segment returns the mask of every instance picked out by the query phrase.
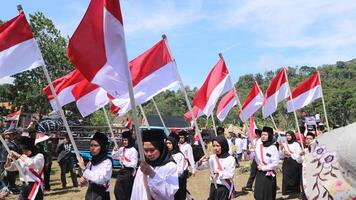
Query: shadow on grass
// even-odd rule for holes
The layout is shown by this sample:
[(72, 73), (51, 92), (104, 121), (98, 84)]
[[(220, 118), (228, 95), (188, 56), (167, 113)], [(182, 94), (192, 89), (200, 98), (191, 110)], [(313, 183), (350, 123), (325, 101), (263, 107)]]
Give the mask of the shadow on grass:
[(72, 187), (68, 187), (64, 189), (62, 188), (56, 188), (50, 191), (51, 192), (46, 192), (44, 196), (63, 195), (61, 194), (72, 193), (80, 192), (81, 190), (82, 189)]

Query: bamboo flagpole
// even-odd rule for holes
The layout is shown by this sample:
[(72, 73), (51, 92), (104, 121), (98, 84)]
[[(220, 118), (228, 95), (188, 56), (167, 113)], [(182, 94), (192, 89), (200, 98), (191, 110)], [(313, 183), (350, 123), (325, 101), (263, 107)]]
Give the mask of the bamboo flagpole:
[[(183, 83), (181, 77), (179, 73), (177, 73), (177, 77), (179, 81), (180, 88), (184, 96), (187, 106), (192, 117), (192, 119), (194, 123), (196, 134), (198, 134), (201, 145), (205, 156), (208, 156), (208, 153), (206, 147), (205, 147), (203, 139), (197, 123), (197, 120), (192, 109), (192, 107), (188, 98), (188, 96)], [(210, 175), (212, 177), (213, 181), (214, 187), (217, 188), (217, 185), (215, 177), (213, 171), (212, 167), (210, 166), (210, 162), (207, 163), (209, 163)], [(170, 55), (172, 55), (168, 44), (168, 40), (166, 36), (167, 35), (162, 35), (162, 37), (164, 40), (168, 48)], [(177, 65), (175, 60), (173, 60), (173, 64), (177, 72), (178, 72), (178, 70)]]
[[(43, 63), (42, 67), (42, 71), (43, 70), (48, 83), (49, 83), (50, 88), (51, 92), (54, 97), (57, 106), (62, 120), (63, 120), (64, 125), (69, 137), (71, 142), (73, 146), (74, 151), (77, 157), (79, 158), (80, 156), (79, 152), (73, 137), (72, 133), (70, 129), (66, 118), (63, 111), (62, 106), (60, 102), (56, 93), (50, 77), (45, 63), (42, 56)], [(21, 5), (18, 5), (17, 8), (20, 13), (23, 10)], [(40, 51), (39, 53), (42, 55), (42, 54)]]
[(296, 112), (294, 105), (292, 93), (290, 87), (288, 78), (287, 73), (285, 73), (285, 77), (287, 81), (287, 84), (290, 97), (294, 115), (295, 121), (299, 135), (300, 140), (302, 148), (303, 151), (304, 149), (304, 145), (302, 139), (302, 134), (300, 130), (299, 123), (298, 125), (298, 120)]
[(157, 112), (163, 127), (167, 130), (168, 130), (164, 121), (159, 110), (155, 100), (154, 101), (154, 97), (153, 96), (152, 101)]
[(320, 88), (322, 101), (323, 107), (325, 118), (326, 123), (328, 131), (329, 132), (330, 132), (330, 128), (327, 116), (326, 108), (324, 98), (322, 87), (321, 82), (320, 73), (321, 72), (317, 71), (320, 82)]
[(149, 126), (149, 123), (143, 108), (142, 105), (139, 105), (140, 110), (144, 119), (145, 123), (144, 125), (147, 126)]
[(206, 116), (206, 117), (205, 130), (207, 128), (209, 119), (209, 116)]
[(213, 129), (215, 134), (216, 137), (217, 135), (217, 131), (215, 123), (214, 114), (214, 112), (212, 112), (211, 116), (213, 125)]
[(271, 120), (275, 128), (275, 130), (278, 130), (277, 126), (274, 119), (272, 115), (270, 115)]
[(111, 137), (116, 147), (117, 145), (118, 147), (118, 145), (115, 139), (115, 135), (114, 135), (112, 127), (110, 121), (108, 117), (107, 111), (106, 111), (105, 107), (106, 106), (102, 107), (102, 109), (104, 113), (109, 129), (111, 134)]

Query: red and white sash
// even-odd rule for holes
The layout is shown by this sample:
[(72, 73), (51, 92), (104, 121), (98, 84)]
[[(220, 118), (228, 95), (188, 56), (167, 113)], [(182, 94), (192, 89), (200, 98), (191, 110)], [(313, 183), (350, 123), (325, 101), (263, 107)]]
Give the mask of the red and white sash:
[[(225, 183), (226, 186), (228, 186), (229, 192), (229, 199), (231, 199), (235, 197), (234, 194), (234, 190), (235, 192), (234, 186), (233, 179), (221, 179), (222, 182)], [(223, 168), (220, 162), (218, 157), (216, 155), (215, 157), (215, 161), (217, 165), (218, 171), (223, 171)]]
[(39, 189), (41, 189), (43, 194), (44, 190), (44, 169), (41, 170), (40, 173), (37, 173), (34, 169), (30, 168), (27, 168), (28, 175), (35, 181), (33, 186), (31, 192), (29, 193), (28, 200), (33, 200), (35, 199)]
[[(267, 164), (264, 160), (263, 145), (264, 144), (260, 144), (260, 155), (261, 161), (263, 165), (267, 165)], [(275, 172), (273, 170), (269, 170), (268, 172), (267, 170), (266, 176), (270, 176), (275, 177)]]

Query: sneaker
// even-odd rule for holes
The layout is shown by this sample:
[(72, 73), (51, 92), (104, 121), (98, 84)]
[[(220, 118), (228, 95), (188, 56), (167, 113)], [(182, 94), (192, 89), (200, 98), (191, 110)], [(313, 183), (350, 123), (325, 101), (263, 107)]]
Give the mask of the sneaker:
[(252, 191), (252, 188), (250, 187), (244, 186), (246, 187), (242, 187), (242, 190), (245, 191)]

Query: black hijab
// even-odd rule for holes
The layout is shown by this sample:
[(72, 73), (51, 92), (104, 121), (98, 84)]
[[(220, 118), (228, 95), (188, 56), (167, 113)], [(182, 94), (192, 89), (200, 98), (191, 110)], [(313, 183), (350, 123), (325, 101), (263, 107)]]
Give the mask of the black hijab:
[(132, 136), (132, 132), (130, 131), (126, 131), (122, 133), (122, 138), (128, 139), (128, 146), (124, 148), (129, 148), (134, 147), (135, 143), (135, 141)]
[(147, 158), (145, 158), (146, 163), (147, 163), (153, 167), (160, 166), (162, 166), (172, 161), (174, 162), (173, 158), (172, 157), (168, 152), (165, 141), (166, 137), (164, 130), (160, 129), (151, 128), (149, 129), (143, 129), (142, 132), (142, 136), (143, 142), (150, 142), (160, 153), (160, 155), (156, 160), (152, 161)]
[(173, 149), (169, 152), (172, 156), (173, 155), (180, 152), (177, 140), (173, 137), (169, 136), (167, 139), (167, 141), (170, 141), (172, 143), (173, 147)]
[(227, 139), (222, 135), (220, 135), (218, 136), (211, 141), (215, 141), (219, 143), (221, 147), (221, 152), (220, 154), (216, 154), (217, 156), (217, 157), (221, 158), (225, 158), (229, 156), (230, 155), (229, 152), (229, 147)]
[(267, 132), (268, 134), (268, 140), (266, 141), (262, 141), (264, 147), (268, 147), (272, 145), (273, 143), (273, 129), (270, 127), (265, 126), (265, 128), (264, 126), (262, 132)]
[(102, 133), (98, 132), (96, 132), (92, 138), (91, 141), (94, 140), (99, 143), (100, 147), (100, 153), (95, 156), (92, 155), (92, 159), (91, 162), (94, 166), (99, 164), (105, 160), (109, 158), (107, 154), (108, 154), (108, 146), (109, 144), (108, 137)]
[(28, 157), (32, 157), (38, 154), (39, 152), (36, 146), (35, 145), (35, 140), (34, 138), (24, 137), (26, 136), (21, 136), (20, 141), (20, 149), (23, 150), (30, 150), (32, 152), (30, 156)]
[(293, 144), (291, 143), (296, 142), (296, 137), (294, 132), (292, 131), (287, 131), (286, 134), (290, 134), (291, 135), (291, 139), (289, 142), (287, 139), (288, 144)]

